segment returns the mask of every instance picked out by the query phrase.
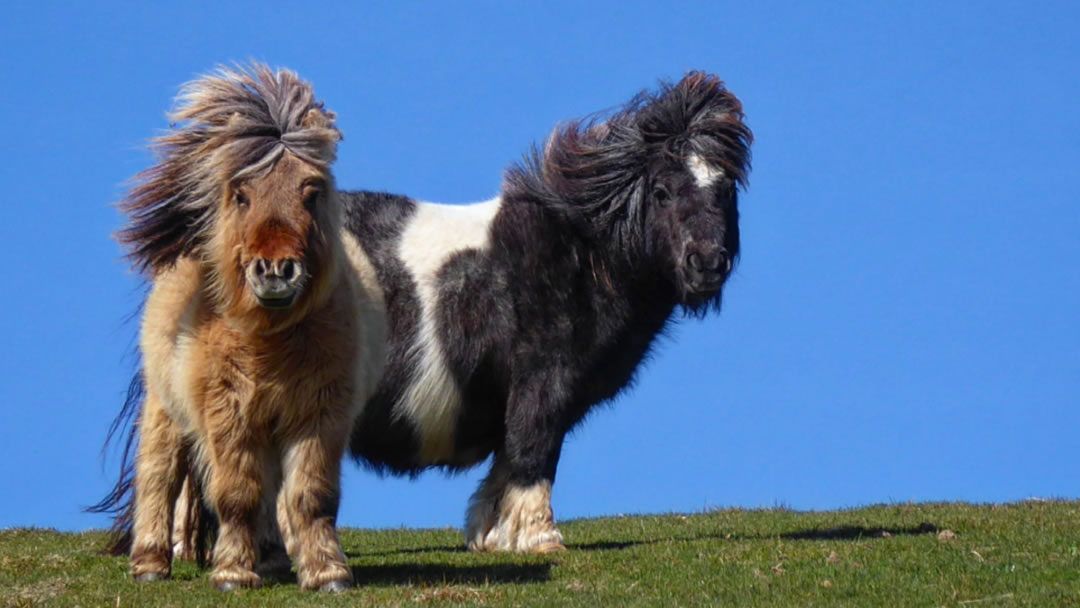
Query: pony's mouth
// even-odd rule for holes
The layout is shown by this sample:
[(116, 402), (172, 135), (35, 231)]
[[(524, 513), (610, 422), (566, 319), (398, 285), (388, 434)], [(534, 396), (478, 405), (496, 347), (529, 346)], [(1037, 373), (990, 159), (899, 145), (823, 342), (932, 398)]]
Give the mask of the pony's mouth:
[(719, 291), (722, 287), (727, 277), (727, 273), (717, 270), (700, 271), (688, 268), (684, 268), (681, 273), (682, 290), (686, 299), (707, 299)]
[(303, 291), (299, 285), (292, 285), (283, 280), (275, 278), (264, 278), (260, 280), (252, 281), (251, 288), (260, 306), (267, 309), (285, 309), (291, 307), (295, 302), (298, 296)]
[(291, 307), (295, 300), (296, 300), (297, 292), (296, 291), (284, 296), (277, 296), (265, 297), (256, 293), (256, 299), (261, 306), (268, 309), (285, 309)]

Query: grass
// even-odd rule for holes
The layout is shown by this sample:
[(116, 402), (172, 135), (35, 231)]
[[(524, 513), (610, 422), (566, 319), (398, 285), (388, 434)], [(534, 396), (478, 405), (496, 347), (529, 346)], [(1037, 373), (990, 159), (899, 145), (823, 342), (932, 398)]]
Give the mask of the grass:
[(1052, 501), (1001, 505), (925, 504), (877, 506), (845, 511), (804, 513), (785, 510), (719, 510), (701, 514), (622, 517), (567, 521), (560, 525), (570, 547), (566, 553), (542, 556), (473, 554), (463, 551), (458, 530), (341, 530), (341, 535), (358, 587), (338, 596), (300, 592), (294, 579), (269, 583), (260, 589), (221, 594), (208, 586), (205, 574), (192, 563), (178, 562), (171, 581), (136, 585), (127, 574), (128, 560), (97, 555), (104, 537), (101, 532), (69, 534), (37, 529), (0, 530), (0, 605), (5, 606), (376, 606), (667, 606), (949, 606), (972, 607), (1080, 605), (1080, 502)]

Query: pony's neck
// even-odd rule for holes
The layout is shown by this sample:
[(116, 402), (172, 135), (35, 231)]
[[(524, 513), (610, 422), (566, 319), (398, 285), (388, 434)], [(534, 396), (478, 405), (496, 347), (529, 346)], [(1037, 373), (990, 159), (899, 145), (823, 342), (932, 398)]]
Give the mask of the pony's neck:
[(590, 235), (582, 235), (578, 245), (578, 255), (587, 276), (594, 286), (597, 306), (623, 317), (627, 323), (635, 324), (642, 322), (650, 324), (661, 323), (671, 315), (678, 303), (674, 286), (664, 276), (657, 263), (649, 258), (641, 243), (622, 243), (612, 234), (601, 232)]

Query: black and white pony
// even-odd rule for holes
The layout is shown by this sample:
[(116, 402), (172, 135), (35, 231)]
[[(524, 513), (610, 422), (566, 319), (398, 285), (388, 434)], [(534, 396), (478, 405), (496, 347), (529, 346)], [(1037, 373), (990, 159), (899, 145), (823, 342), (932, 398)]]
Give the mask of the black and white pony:
[(747, 182), (752, 137), (739, 102), (715, 76), (694, 71), (674, 85), (663, 84), (655, 94), (642, 93), (603, 122), (575, 122), (555, 130), (545, 147), (508, 171), (501, 196), (488, 202), (462, 206), (421, 203), (402, 196), (367, 192), (341, 193), (346, 213), (345, 231), (355, 237), (383, 289), (390, 341), (386, 372), (353, 428), (350, 453), (374, 469), (412, 475), (432, 466), (455, 470), (473, 466), (494, 454), (491, 470), (469, 503), (465, 542), (471, 550), (537, 552), (563, 549), (563, 537), (556, 527), (549, 500), (564, 437), (596, 405), (610, 399), (628, 385), (653, 342), (680, 309), (696, 317), (720, 308), (722, 288), (740, 251), (736, 192)]

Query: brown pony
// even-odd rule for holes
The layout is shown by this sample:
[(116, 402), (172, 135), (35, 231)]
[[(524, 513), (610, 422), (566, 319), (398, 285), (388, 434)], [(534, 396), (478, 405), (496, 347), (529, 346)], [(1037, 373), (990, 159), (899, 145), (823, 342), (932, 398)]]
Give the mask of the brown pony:
[[(314, 99), (311, 87), (293, 73), (256, 64), (248, 68), (224, 69), (185, 85), (171, 118), (178, 126), (152, 141), (161, 161), (141, 174), (121, 206), (131, 221), (117, 236), (129, 249), (134, 266), (150, 275), (152, 284), (143, 315), (140, 340), (145, 394), (139, 413), (132, 502), (128, 506), (131, 574), (142, 582), (170, 576), (173, 545), (173, 512), (185, 481), (196, 485), (220, 524), (212, 555), (211, 583), (223, 590), (260, 585), (256, 565), (267, 561), (259, 540), (278, 537), (277, 512), (302, 589), (339, 591), (353, 581), (335, 529), (339, 498), (340, 464), (353, 422), (378, 379), (384, 357), (385, 326), (372, 273), (349, 259), (357, 244), (341, 236), (342, 214), (330, 168), (340, 136), (332, 114)], [(123, 479), (106, 504), (115, 508), (125, 490)]]

